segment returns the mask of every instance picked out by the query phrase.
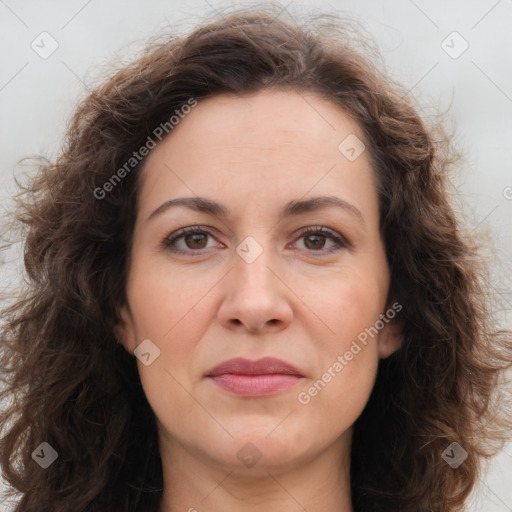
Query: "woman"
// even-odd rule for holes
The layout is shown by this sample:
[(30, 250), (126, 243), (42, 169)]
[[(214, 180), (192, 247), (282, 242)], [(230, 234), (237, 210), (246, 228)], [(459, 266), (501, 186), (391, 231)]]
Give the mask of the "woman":
[(254, 11), (241, 11), (206, 24), (187, 36), (150, 45), (139, 59), (115, 73), (76, 108), (63, 152), (54, 163), (45, 163), (20, 198), (17, 222), (25, 227), (25, 266), (29, 281), (25, 295), (8, 309), (2, 336), (2, 371), (7, 385), (2, 397), (16, 397), (3, 412), (0, 458), (6, 480), (22, 495), (16, 511), (283, 511), (460, 511), (478, 477), (481, 460), (495, 451), (510, 430), (510, 418), (498, 415), (498, 380), (512, 359), (511, 335), (495, 331), (473, 245), (446, 200), (445, 177), (454, 160), (442, 133), (426, 126), (404, 94), (351, 45), (341, 26), (309, 23), (308, 28), (283, 22), (277, 15), (280, 6)]

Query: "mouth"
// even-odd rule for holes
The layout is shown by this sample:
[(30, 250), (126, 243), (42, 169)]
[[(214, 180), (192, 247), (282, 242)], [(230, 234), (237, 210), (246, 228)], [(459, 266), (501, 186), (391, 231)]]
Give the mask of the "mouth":
[(229, 360), (209, 370), (205, 376), (221, 389), (230, 393), (242, 396), (263, 396), (272, 395), (286, 390), (294, 386), (305, 377), (300, 371), (290, 364), (275, 358), (267, 357), (255, 361), (239, 358)]

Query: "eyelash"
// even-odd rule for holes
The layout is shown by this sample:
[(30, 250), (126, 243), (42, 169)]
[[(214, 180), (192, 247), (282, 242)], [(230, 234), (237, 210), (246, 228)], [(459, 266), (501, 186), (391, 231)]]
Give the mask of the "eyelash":
[[(335, 243), (335, 246), (327, 250), (310, 250), (307, 252), (316, 253), (322, 255), (331, 254), (345, 248), (352, 248), (348, 240), (335, 232), (320, 226), (315, 226), (299, 231), (298, 240), (308, 235), (321, 235), (326, 237)], [(177, 254), (185, 254), (189, 255), (193, 253), (200, 253), (208, 249), (202, 249), (196, 250), (192, 249), (186, 250), (178, 249), (172, 246), (180, 239), (192, 234), (204, 234), (214, 238), (212, 234), (208, 230), (198, 226), (191, 226), (182, 229), (166, 237), (162, 242), (162, 248)]]

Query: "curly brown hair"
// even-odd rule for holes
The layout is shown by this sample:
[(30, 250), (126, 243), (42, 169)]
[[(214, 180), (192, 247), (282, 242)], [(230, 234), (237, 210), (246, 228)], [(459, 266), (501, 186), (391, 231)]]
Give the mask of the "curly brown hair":
[[(387, 78), (356, 44), (344, 20), (333, 15), (312, 17), (302, 24), (282, 21), (278, 16), (283, 7), (268, 4), (258, 9), (243, 9), (204, 24), (187, 35), (152, 41), (138, 59), (116, 71), (79, 104), (70, 123), (64, 147), (55, 162), (41, 161), (38, 172), (17, 196), (13, 225), (23, 236), (26, 285), (3, 312), (0, 370), (3, 379), (0, 454), (4, 477), (19, 497), (16, 512), (156, 511), (161, 500), (163, 481), (155, 418), (142, 389), (135, 360), (115, 338), (118, 307), (126, 301), (125, 288), (133, 228), (137, 210), (138, 179), (144, 158), (105, 193), (98, 193), (151, 134), (191, 97), (199, 100), (221, 93), (246, 94), (273, 87), (318, 93), (348, 113), (362, 128), (378, 181), (381, 230), (391, 274), (388, 302), (402, 304), (403, 337), (401, 349), (380, 362), (377, 379), (370, 399), (354, 426), (351, 460), (352, 499), (355, 512), (460, 511), (480, 474), (482, 461), (498, 451), (512, 424), (499, 407), (501, 377), (512, 364), (511, 332), (498, 329), (486, 284), (488, 279), (476, 244), (448, 203), (447, 174), (458, 160), (448, 137), (439, 128), (426, 126), (406, 90)], [(44, 441), (58, 452), (58, 462), (45, 471), (32, 458), (33, 451)], [(442, 460), (442, 451), (456, 441), (469, 455), (455, 470)]]

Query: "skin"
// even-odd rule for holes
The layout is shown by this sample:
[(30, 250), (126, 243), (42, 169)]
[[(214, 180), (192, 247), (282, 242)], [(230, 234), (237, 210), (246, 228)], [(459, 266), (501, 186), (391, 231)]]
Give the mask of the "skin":
[[(319, 379), (365, 328), (370, 328), (389, 307), (386, 301), (389, 285), (389, 270), (380, 233), (376, 181), (367, 150), (350, 162), (337, 147), (351, 133), (364, 140), (360, 127), (339, 107), (316, 94), (283, 90), (268, 90), (247, 96), (218, 95), (200, 102), (149, 155), (141, 176), (139, 202), (127, 286), (128, 303), (119, 308), (118, 336), (129, 354), (147, 337), (160, 349), (160, 356), (147, 366), (137, 360), (142, 386), (157, 419), (164, 476), (164, 495), (160, 512), (197, 511), (251, 512), (352, 511), (349, 474), (352, 425), (365, 407), (375, 381), (378, 361), (400, 348), (400, 331), (395, 320), (386, 324), (308, 404), (301, 404), (296, 397)], [(293, 364), (305, 377), (289, 390), (265, 397), (239, 397), (222, 390), (204, 376), (209, 369), (224, 361), (238, 356), (253, 360), (270, 355)], [(345, 209), (329, 207), (283, 219), (278, 212), (289, 201), (324, 195), (340, 197), (359, 210), (362, 220)], [(221, 218), (182, 207), (171, 208), (147, 220), (151, 213), (170, 198), (202, 196), (227, 206), (230, 216)], [(211, 235), (183, 238), (174, 243), (187, 254), (177, 254), (162, 246), (163, 240), (185, 226), (203, 226)], [(323, 226), (348, 239), (350, 245), (329, 253), (336, 244), (327, 236), (301, 235), (300, 229)], [(235, 250), (250, 235), (264, 251), (250, 264)], [(246, 467), (236, 455), (250, 441), (262, 456), (253, 467)]]

